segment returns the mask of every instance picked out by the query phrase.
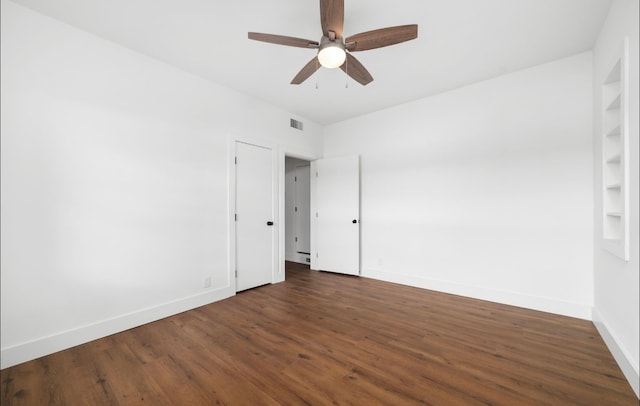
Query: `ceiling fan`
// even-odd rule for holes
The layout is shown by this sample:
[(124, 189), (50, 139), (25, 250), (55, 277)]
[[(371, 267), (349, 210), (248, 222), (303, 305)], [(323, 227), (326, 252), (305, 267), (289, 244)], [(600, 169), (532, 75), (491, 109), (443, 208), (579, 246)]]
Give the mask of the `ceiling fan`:
[(321, 67), (334, 68), (340, 67), (344, 72), (362, 85), (367, 85), (374, 79), (367, 69), (350, 53), (384, 47), (415, 39), (417, 35), (418, 26), (414, 24), (384, 28), (357, 34), (343, 39), (344, 7), (344, 0), (320, 0), (320, 7), (321, 25), (323, 34), (320, 42), (304, 39), (279, 35), (249, 32), (247, 37), (253, 40), (295, 47), (318, 49), (318, 53), (294, 78), (290, 84), (301, 84)]

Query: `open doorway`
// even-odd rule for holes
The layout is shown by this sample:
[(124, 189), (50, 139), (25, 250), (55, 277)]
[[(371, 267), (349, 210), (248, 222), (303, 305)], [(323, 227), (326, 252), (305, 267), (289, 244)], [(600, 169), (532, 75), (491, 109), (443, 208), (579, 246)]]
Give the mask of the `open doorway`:
[(305, 160), (289, 157), (285, 157), (285, 260), (296, 263), (309, 265), (311, 261), (310, 252), (311, 252), (310, 243), (310, 209), (311, 205), (310, 198), (310, 162)]

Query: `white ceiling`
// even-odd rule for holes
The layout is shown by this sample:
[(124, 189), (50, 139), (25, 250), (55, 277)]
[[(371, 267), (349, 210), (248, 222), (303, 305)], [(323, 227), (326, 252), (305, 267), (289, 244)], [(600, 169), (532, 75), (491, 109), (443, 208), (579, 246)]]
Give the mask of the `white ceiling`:
[(248, 40), (246, 32), (253, 31), (293, 36), (319, 41), (321, 34), (318, 0), (28, 0), (13, 1), (109, 40), (200, 76), (269, 102), (293, 113), (321, 124), (328, 124), (494, 77), (510, 72), (590, 50), (609, 9), (611, 0), (395, 0), (345, 0), (345, 36), (383, 27), (415, 23), (419, 25), (418, 39), (386, 48), (354, 53), (375, 78), (374, 82), (364, 87), (350, 79), (340, 70), (321, 69), (299, 87), (288, 84), (297, 72), (315, 56), (315, 50), (280, 46)]

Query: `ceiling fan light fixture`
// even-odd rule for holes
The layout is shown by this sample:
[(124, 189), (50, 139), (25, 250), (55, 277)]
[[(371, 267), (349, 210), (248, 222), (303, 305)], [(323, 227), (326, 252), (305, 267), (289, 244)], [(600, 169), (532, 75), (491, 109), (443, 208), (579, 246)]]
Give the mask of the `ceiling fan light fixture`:
[(318, 59), (320, 63), (323, 67), (331, 69), (340, 67), (344, 62), (346, 58), (346, 52), (343, 45), (337, 42), (328, 42), (322, 45), (318, 53)]

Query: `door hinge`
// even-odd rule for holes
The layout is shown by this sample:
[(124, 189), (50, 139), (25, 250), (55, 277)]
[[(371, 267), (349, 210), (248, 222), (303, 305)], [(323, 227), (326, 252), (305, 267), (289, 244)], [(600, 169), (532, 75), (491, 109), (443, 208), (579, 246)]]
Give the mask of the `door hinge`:
[(318, 177), (318, 172), (316, 170), (316, 177)]
[(318, 214), (316, 211), (315, 217), (318, 218)]
[(294, 208), (294, 212), (297, 212), (298, 210), (297, 206), (295, 207)]
[(237, 214), (238, 213), (234, 214), (234, 221), (237, 221), (238, 217)]
[(297, 176), (294, 177), (294, 182), (297, 182)]
[(298, 238), (297, 235), (295, 238), (295, 242), (298, 242)]
[(238, 276), (238, 272), (239, 271), (235, 270), (235, 275), (236, 279)]

